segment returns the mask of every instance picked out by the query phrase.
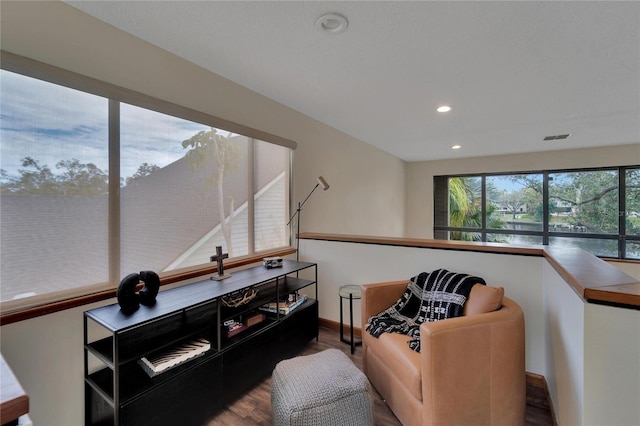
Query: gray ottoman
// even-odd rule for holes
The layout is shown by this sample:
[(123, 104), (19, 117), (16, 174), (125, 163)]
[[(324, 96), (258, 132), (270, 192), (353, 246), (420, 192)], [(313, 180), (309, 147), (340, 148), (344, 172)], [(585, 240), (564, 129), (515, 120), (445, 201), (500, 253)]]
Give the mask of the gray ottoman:
[(351, 361), (347, 356), (337, 349), (329, 349), (316, 354), (289, 359), (279, 362), (272, 373), (271, 398), (274, 425), (303, 426), (312, 425), (335, 426), (359, 425), (366, 426), (373, 425), (373, 405), (369, 380)]

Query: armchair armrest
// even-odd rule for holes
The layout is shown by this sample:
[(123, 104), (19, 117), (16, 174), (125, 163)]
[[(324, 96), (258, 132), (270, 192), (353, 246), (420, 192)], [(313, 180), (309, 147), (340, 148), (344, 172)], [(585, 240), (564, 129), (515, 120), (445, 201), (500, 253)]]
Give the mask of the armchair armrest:
[(501, 309), (488, 313), (458, 317), (431, 323), (423, 323), (420, 328), (421, 344), (421, 361), (424, 411), (424, 424), (493, 424), (516, 425), (524, 424), (526, 396), (524, 316), (520, 306), (505, 296)]
[(409, 280), (403, 280), (399, 281), (395, 281), (378, 283), (361, 285), (362, 294), (361, 307), (361, 314), (363, 331), (370, 317), (374, 316), (390, 307), (402, 296), (408, 285)]

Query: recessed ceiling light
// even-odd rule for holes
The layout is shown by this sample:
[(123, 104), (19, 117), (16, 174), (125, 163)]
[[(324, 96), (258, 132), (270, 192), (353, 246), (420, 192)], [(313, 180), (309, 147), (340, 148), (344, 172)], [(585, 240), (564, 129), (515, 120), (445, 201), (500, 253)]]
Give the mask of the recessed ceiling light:
[(339, 14), (335, 13), (330, 13), (322, 16), (316, 20), (315, 24), (316, 28), (323, 32), (333, 34), (338, 34), (343, 32), (347, 29), (348, 25), (348, 20), (343, 16)]
[(451, 111), (451, 106), (445, 105), (444, 105), (437, 108), (437, 111), (442, 113)]
[(452, 144), (451, 149), (456, 150), (461, 148), (461, 145), (453, 145)]

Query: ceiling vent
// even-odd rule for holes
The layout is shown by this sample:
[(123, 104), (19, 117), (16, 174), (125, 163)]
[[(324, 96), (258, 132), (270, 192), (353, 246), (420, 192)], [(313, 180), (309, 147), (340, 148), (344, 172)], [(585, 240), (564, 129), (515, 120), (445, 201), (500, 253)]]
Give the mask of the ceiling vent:
[(566, 139), (572, 134), (560, 134), (562, 135), (558, 135), (548, 136), (544, 137), (543, 141), (558, 140)]

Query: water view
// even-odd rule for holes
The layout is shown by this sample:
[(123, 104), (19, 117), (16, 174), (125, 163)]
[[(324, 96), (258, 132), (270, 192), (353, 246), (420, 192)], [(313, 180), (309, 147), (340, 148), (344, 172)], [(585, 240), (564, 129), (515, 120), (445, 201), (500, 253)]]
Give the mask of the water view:
[[(584, 250), (597, 256), (608, 257), (618, 257), (617, 239), (606, 239), (557, 236), (550, 236), (549, 241), (549, 245), (555, 247), (576, 247)], [(487, 238), (489, 240), (517, 245), (542, 245), (542, 236), (538, 235), (490, 234)], [(510, 221), (505, 223), (503, 230), (526, 231), (542, 232), (542, 223), (514, 222)], [(626, 249), (627, 258), (634, 259), (640, 259), (640, 244), (628, 243)], [(556, 232), (566, 232), (568, 231), (560, 227), (555, 227)], [(554, 227), (552, 226), (550, 231), (554, 233)]]

